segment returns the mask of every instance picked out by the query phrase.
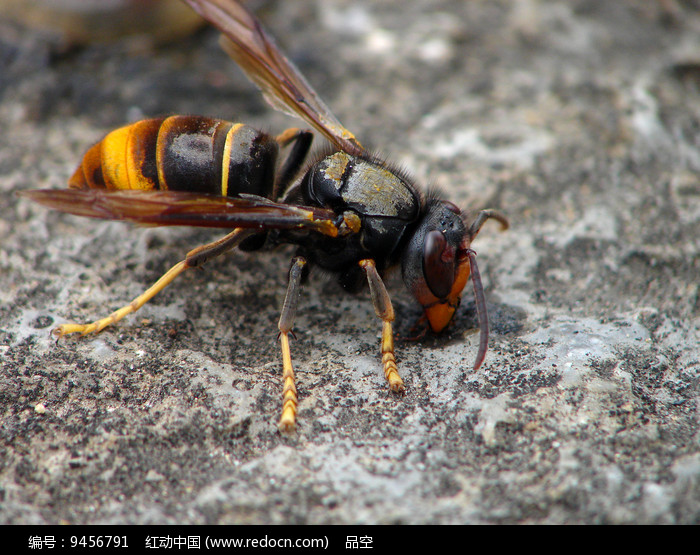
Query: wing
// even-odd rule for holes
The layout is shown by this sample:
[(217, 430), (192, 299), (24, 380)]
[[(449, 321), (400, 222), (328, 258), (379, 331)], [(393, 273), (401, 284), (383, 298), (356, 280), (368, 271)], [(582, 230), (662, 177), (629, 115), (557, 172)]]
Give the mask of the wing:
[(325, 209), (276, 203), (267, 199), (253, 195), (244, 195), (234, 198), (179, 191), (153, 191), (86, 189), (69, 189), (63, 190), (43, 189), (22, 191), (19, 194), (45, 206), (75, 215), (95, 218), (130, 221), (134, 223), (167, 226), (183, 225), (201, 227), (271, 229), (305, 229), (333, 237), (338, 236), (339, 228), (335, 225), (339, 218), (333, 211)]
[(276, 45), (274, 40), (263, 28), (257, 18), (236, 0), (184, 0), (200, 15), (223, 33), (221, 43), (223, 48), (237, 63), (243, 70), (251, 81), (259, 87), (267, 101), (276, 109), (303, 119), (340, 149), (353, 155), (367, 154), (365, 150), (350, 131), (341, 124), (308, 83), (292, 62), (288, 60)]

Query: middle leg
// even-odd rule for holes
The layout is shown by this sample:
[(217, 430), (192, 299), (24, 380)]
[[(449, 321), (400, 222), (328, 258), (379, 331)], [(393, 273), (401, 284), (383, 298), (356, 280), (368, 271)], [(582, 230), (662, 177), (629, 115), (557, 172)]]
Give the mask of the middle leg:
[(278, 325), (282, 352), (283, 366), (283, 402), (281, 418), (278, 427), (281, 432), (290, 433), (296, 429), (296, 417), (298, 401), (289, 343), (289, 335), (292, 334), (292, 329), (295, 318), (301, 287), (301, 282), (304, 275), (306, 261), (302, 256), (298, 256), (293, 259), (289, 274), (288, 287)]

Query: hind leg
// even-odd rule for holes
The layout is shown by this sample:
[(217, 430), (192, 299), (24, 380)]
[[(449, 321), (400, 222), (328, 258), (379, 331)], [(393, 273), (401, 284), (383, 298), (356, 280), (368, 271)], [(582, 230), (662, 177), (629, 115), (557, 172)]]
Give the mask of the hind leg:
[(84, 335), (91, 333), (97, 333), (106, 327), (117, 322), (126, 316), (136, 311), (149, 301), (158, 293), (164, 289), (178, 276), (187, 269), (200, 266), (210, 259), (218, 256), (236, 247), (246, 238), (254, 234), (253, 230), (237, 228), (226, 236), (214, 242), (199, 247), (189, 252), (186, 258), (175, 265), (167, 272), (153, 285), (129, 303), (106, 317), (87, 324), (63, 324), (55, 328), (52, 333), (60, 338), (65, 335), (73, 333), (80, 333)]

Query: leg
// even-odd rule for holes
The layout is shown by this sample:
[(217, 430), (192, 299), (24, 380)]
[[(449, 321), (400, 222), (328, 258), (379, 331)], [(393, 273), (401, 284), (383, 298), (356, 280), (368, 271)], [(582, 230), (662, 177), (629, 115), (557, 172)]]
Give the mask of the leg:
[(399, 374), (394, 353), (392, 322), (394, 318), (394, 313), (390, 298), (382, 280), (377, 271), (375, 263), (372, 259), (365, 259), (358, 263), (365, 270), (368, 280), (372, 301), (377, 315), (382, 321), (383, 325), (382, 329), (381, 350), (384, 373), (392, 391), (403, 394), (405, 391), (405, 387)]
[(294, 144), (286, 159), (279, 169), (277, 173), (272, 199), (277, 200), (286, 190), (299, 171), (309, 151), (313, 138), (313, 134), (308, 131), (295, 128), (289, 128), (275, 138), (281, 147), (285, 147), (293, 142)]
[(296, 388), (289, 344), (289, 338), (293, 325), (299, 298), (301, 281), (303, 276), (306, 261), (302, 256), (297, 256), (293, 260), (290, 270), (288, 286), (278, 326), (279, 328), (283, 362), (283, 403), (279, 427), (280, 432), (289, 433), (294, 432), (296, 425), (297, 401)]
[(113, 324), (139, 309), (174, 280), (179, 275), (188, 268), (200, 266), (210, 259), (220, 255), (234, 248), (244, 239), (255, 233), (253, 230), (237, 228), (223, 238), (209, 244), (201, 246), (191, 251), (184, 260), (175, 265), (152, 286), (126, 306), (122, 307), (106, 317), (88, 324), (62, 324), (51, 332), (59, 337), (76, 332), (85, 335), (89, 333), (97, 333), (109, 325)]

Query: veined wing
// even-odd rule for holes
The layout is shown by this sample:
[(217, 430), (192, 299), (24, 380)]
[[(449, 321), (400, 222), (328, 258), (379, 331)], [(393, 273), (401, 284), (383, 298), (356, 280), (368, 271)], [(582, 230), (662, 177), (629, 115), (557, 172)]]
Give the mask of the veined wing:
[(184, 0), (199, 14), (223, 33), (221, 43), (223, 48), (238, 64), (244, 71), (250, 80), (260, 88), (267, 101), (276, 109), (303, 119), (340, 149), (354, 155), (366, 154), (365, 150), (350, 131), (343, 126), (320, 98), (293, 63), (284, 55), (256, 17), (236, 0)]
[(180, 191), (148, 191), (93, 189), (41, 189), (21, 191), (20, 195), (51, 208), (75, 215), (96, 218), (128, 221), (141, 224), (164, 226), (174, 226), (178, 225), (202, 227), (269, 229), (306, 229), (334, 237), (338, 235), (337, 216), (333, 211), (326, 209), (277, 203), (256, 195), (243, 195), (235, 198)]

